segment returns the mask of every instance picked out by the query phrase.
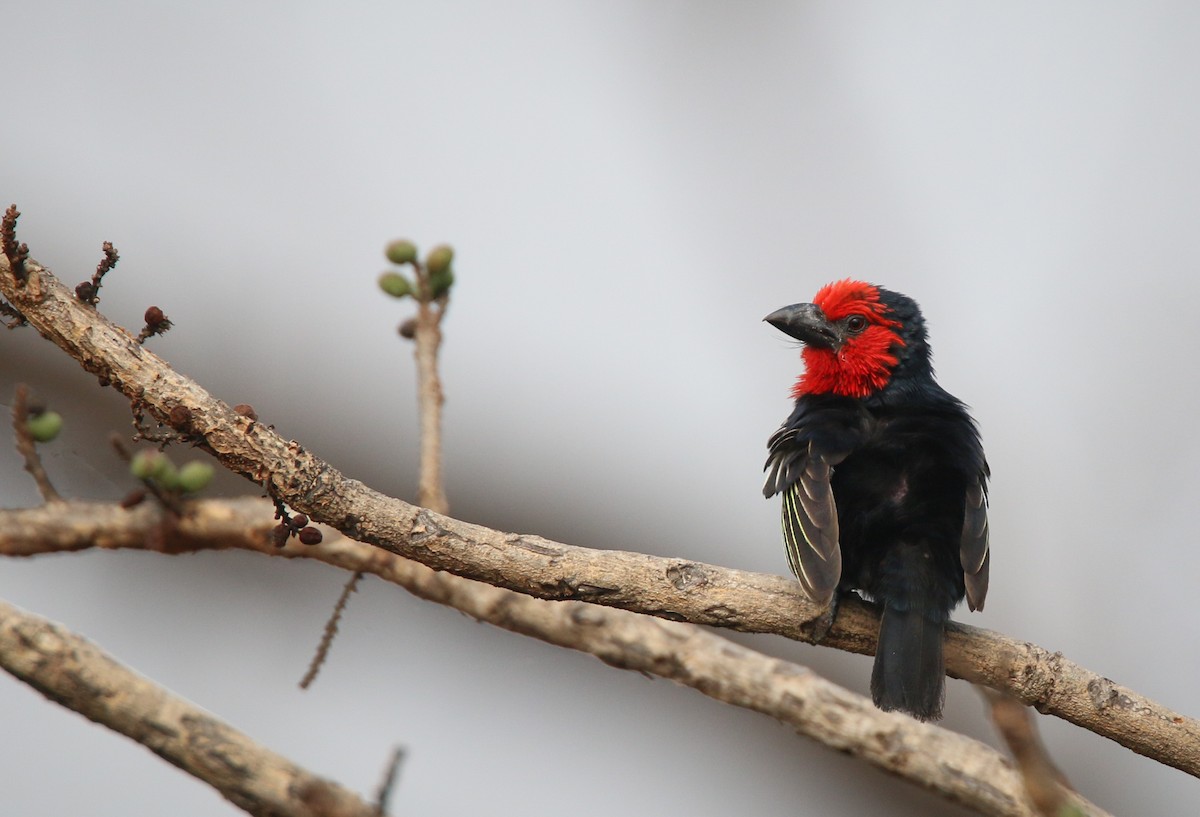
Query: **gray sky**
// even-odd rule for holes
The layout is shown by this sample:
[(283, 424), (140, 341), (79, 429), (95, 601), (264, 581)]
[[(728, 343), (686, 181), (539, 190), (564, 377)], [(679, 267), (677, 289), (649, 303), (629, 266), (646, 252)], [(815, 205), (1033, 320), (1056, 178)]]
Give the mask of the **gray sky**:
[[(838, 277), (862, 277), (914, 296), (925, 309), (941, 383), (974, 407), (992, 466), (993, 577), (986, 613), (956, 617), (1038, 643), (1190, 715), (1197, 711), (1196, 591), (1200, 565), (1189, 498), (1200, 490), (1197, 435), (1200, 142), (1200, 11), (1190, 4), (720, 3), (230, 3), (186, 4), (39, 2), (5, 12), (8, 126), (0, 135), (0, 195), (22, 207), (21, 234), (36, 258), (73, 283), (90, 275), (106, 239), (123, 255), (102, 293), (102, 310), (135, 330), (147, 304), (159, 304), (178, 325), (152, 348), (227, 401), (241, 402), (351, 475), (404, 498), (415, 493), (416, 430), (412, 363), (394, 328), (411, 311), (375, 290), (385, 242), (454, 243), (458, 283), (445, 327), (447, 486), (455, 516), (589, 546), (649, 551), (760, 571), (786, 572), (775, 507), (758, 493), (766, 438), (786, 415), (799, 354), (760, 317)], [(180, 558), (98, 553), (0, 564), (0, 596), (73, 627), (128, 663), (312, 769), (371, 793), (392, 744), (407, 747), (396, 814), (707, 814), (962, 813), (743, 711), (473, 622), (370, 580), (356, 598), (323, 676), (308, 694), (294, 688), (344, 577), (331, 570), (227, 553)], [(0, 677), (5, 812), (212, 815), (237, 813), (216, 795), (146, 752)], [(0, 337), (0, 401), (23, 379), (53, 401), (71, 425), (51, 459), (61, 481), (82, 496), (119, 496), (124, 486), (103, 445), (108, 431), (128, 427), (126, 407), (29, 330)], [(1175, 815), (1198, 802), (1196, 782), (1059, 721), (1041, 719), (1049, 748), (1084, 794), (1118, 814)], [(763, 637), (745, 640), (865, 693), (870, 660)], [(951, 680), (945, 725), (992, 742), (977, 694)], [(0, 453), (6, 505), (34, 501), (8, 445)]]

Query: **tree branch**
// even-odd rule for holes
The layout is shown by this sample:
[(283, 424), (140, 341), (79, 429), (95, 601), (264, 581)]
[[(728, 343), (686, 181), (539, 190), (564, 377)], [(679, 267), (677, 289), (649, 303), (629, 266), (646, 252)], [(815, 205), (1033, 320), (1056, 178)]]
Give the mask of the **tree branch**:
[(227, 799), (250, 814), (266, 817), (380, 817), (376, 808), (333, 781), (321, 778), (263, 747), (225, 723), (130, 670), (91, 643), (60, 626), (0, 601), (0, 667), (52, 700), (142, 744), (172, 764), (212, 786)]
[(1060, 817), (1070, 806), (1069, 792), (1074, 791), (1041, 742), (1034, 719), (1028, 708), (1006, 695), (990, 690), (982, 690), (990, 708), (993, 721), (1000, 735), (1008, 746), (1022, 778), (1027, 795), (1038, 814), (1048, 817)]
[[(356, 573), (372, 573), (420, 597), (459, 609), (476, 619), (556, 645), (589, 653), (613, 666), (663, 677), (720, 701), (769, 715), (800, 733), (983, 814), (1029, 817), (1036, 814), (1026, 800), (1023, 780), (1009, 761), (989, 746), (939, 727), (876, 709), (869, 700), (826, 681), (804, 667), (765, 656), (698, 627), (579, 602), (549, 602), (440, 573), (401, 557), (334, 535), (314, 547), (291, 543), (280, 549), (272, 543), (273, 513), (269, 501), (249, 500), (194, 502), (175, 528), (175, 536), (162, 542), (170, 553), (232, 546), (272, 556), (316, 559)], [(54, 507), (0, 512), (0, 554), (22, 555), (88, 548), (144, 548), (161, 511), (150, 506), (128, 511), (112, 505), (74, 502)], [(1104, 815), (1104, 811), (1065, 790), (1063, 796), (1085, 815)]]
[(417, 364), (420, 429), (420, 458), (418, 502), (424, 507), (441, 514), (448, 513), (449, 507), (442, 476), (441, 413), (444, 397), (437, 362), (442, 336), (440, 325), (446, 304), (445, 295), (440, 306), (418, 298), (414, 354)]
[[(598, 551), (557, 543), (536, 536), (505, 533), (445, 517), (384, 495), (350, 479), (294, 442), (285, 441), (268, 426), (243, 417), (134, 341), (128, 332), (77, 302), (55, 277), (31, 259), (25, 264), (28, 275), (41, 281), (40, 295), (31, 296), (32, 287), (17, 287), (4, 259), (0, 257), (0, 293), (19, 308), (33, 326), (95, 374), (219, 459), (226, 467), (262, 485), (294, 507), (354, 538), (437, 569), (541, 598), (581, 600), (677, 620), (808, 640), (806, 622), (820, 615), (794, 583), (783, 578), (681, 560), (617, 551)], [(1109, 738), (1146, 756), (1200, 777), (1200, 724), (1040, 647), (979, 628), (953, 624), (947, 632), (946, 661), (950, 675), (1008, 692), (1019, 700)], [(878, 623), (872, 607), (848, 599), (823, 644), (865, 654), (873, 651)]]

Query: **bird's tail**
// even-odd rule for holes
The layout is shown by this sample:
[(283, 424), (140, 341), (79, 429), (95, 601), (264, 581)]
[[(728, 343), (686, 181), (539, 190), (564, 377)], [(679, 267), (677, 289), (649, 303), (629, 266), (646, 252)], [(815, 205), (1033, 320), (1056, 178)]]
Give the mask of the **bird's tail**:
[(872, 698), (879, 709), (903, 711), (922, 721), (934, 720), (941, 717), (944, 697), (943, 617), (932, 617), (918, 610), (884, 605), (871, 681)]

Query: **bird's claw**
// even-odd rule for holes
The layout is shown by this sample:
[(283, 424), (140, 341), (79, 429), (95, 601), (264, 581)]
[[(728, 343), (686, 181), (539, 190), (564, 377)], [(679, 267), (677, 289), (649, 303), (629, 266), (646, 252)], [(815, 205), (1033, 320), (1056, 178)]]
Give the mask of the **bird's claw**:
[(825, 609), (816, 617), (805, 622), (805, 626), (809, 631), (812, 643), (817, 644), (824, 639), (832, 627), (838, 611), (838, 596), (835, 594)]

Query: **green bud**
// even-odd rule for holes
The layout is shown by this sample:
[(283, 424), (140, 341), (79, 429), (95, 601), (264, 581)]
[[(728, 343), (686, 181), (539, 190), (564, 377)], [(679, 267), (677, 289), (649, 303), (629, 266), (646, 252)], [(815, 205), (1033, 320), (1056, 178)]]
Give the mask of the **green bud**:
[(166, 487), (174, 487), (178, 476), (177, 470), (173, 462), (164, 454), (160, 454), (160, 458), (156, 462), (155, 470), (152, 476), (158, 482)]
[(431, 275), (435, 275), (441, 272), (449, 270), (454, 254), (453, 249), (447, 245), (438, 245), (431, 250), (426, 259), (426, 267)]
[(35, 441), (41, 443), (49, 442), (56, 438), (63, 426), (63, 419), (59, 413), (52, 411), (45, 411), (41, 413), (27, 418), (26, 426), (30, 434)]
[(197, 460), (185, 464), (178, 472), (178, 487), (186, 493), (196, 493), (208, 486), (214, 476), (214, 469), (209, 463)]
[(429, 282), (432, 299), (436, 299), (447, 293), (454, 282), (454, 275), (453, 270), (448, 267), (443, 270), (430, 274)]
[(155, 468), (157, 458), (162, 456), (159, 452), (147, 450), (143, 450), (135, 453), (130, 462), (130, 470), (133, 476), (138, 479), (150, 479), (153, 475)]
[(399, 240), (389, 243), (385, 249), (385, 255), (390, 262), (399, 265), (413, 263), (417, 260), (417, 248), (413, 242), (406, 240)]
[(141, 450), (134, 455), (130, 464), (131, 473), (138, 479), (154, 481), (165, 487), (170, 487), (177, 477), (176, 470), (173, 464), (167, 456), (161, 452), (153, 450)]
[(414, 290), (409, 280), (399, 273), (389, 271), (383, 273), (379, 276), (378, 283), (381, 290), (392, 297), (401, 298), (413, 294)]

